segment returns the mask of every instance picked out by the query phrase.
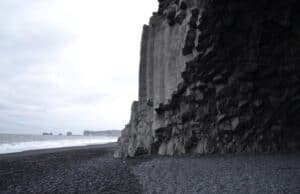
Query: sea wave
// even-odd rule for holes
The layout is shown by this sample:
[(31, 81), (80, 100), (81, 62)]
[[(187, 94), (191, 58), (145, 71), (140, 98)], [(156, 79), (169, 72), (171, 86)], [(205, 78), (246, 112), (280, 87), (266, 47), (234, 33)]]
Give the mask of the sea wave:
[(85, 146), (90, 145), (103, 144), (111, 142), (115, 142), (117, 141), (117, 137), (104, 137), (84, 138), (84, 136), (81, 140), (81, 138), (75, 139), (52, 140), (37, 141), (21, 142), (8, 143), (0, 144), (0, 154), (12, 153), (33, 150), (49, 149), (54, 148), (72, 147), (77, 146)]

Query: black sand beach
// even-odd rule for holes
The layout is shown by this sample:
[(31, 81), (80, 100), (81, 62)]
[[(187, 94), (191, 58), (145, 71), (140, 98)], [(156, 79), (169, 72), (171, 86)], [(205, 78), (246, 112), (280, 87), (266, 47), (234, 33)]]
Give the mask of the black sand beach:
[(71, 148), (66, 148), (34, 151), (12, 154), (0, 155), (0, 193), (87, 193), (140, 193), (141, 191), (137, 180), (130, 172), (130, 164), (126, 161), (113, 159), (112, 154), (114, 150), (114, 144), (107, 144), (105, 145), (91, 146)]
[(69, 148), (55, 149), (34, 151), (12, 154), (0, 155), (0, 193), (121, 193), (300, 193), (300, 153), (253, 154), (238, 154), (216, 155), (198, 156), (200, 155), (189, 155), (170, 157), (150, 156), (152, 157), (138, 157), (134, 159), (113, 159), (112, 154), (115, 149), (115, 144)]

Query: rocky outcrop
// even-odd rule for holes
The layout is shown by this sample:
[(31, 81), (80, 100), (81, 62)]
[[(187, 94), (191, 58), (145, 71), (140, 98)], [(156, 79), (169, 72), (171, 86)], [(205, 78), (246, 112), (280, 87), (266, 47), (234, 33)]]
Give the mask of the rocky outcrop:
[(296, 0), (282, 1), (278, 0), (246, 1), (232, 0), (159, 0), (159, 11), (152, 16), (148, 25), (144, 27), (141, 45), (141, 51), (139, 89), (139, 101), (133, 103), (131, 119), (118, 141), (119, 147), (115, 154), (116, 157), (124, 157), (142, 154), (178, 154), (191, 152), (200, 153), (291, 150), (300, 148), (300, 8), (300, 3)]

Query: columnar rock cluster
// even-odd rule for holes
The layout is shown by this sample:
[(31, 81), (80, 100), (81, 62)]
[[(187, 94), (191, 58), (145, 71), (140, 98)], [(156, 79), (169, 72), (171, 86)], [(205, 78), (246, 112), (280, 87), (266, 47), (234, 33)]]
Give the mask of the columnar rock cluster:
[(142, 154), (179, 154), (192, 152), (199, 153), (258, 151), (274, 151), (295, 149), (299, 150), (300, 146), (300, 14), (300, 3), (296, 0), (264, 0), (260, 1), (244, 0), (159, 0), (159, 10), (151, 17), (149, 25), (144, 26), (141, 47), (141, 52), (139, 90), (139, 101), (133, 103), (131, 119), (118, 141), (119, 148), (114, 155), (118, 157), (136, 156)]

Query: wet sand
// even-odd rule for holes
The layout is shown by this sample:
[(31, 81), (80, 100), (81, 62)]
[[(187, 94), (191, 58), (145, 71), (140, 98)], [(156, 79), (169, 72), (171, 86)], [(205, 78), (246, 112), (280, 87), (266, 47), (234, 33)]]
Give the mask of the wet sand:
[(67, 148), (32, 151), (12, 154), (0, 155), (0, 193), (97, 193), (300, 193), (300, 153), (250, 154), (233, 154), (219, 155), (219, 154), (203, 156), (195, 155), (189, 155), (170, 157), (154, 156), (138, 157), (134, 159), (114, 159), (112, 156), (116, 144), (112, 144)]

